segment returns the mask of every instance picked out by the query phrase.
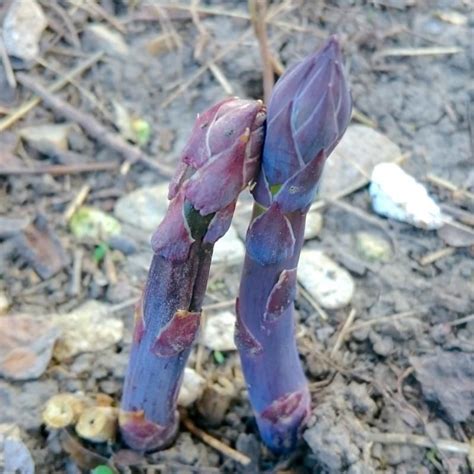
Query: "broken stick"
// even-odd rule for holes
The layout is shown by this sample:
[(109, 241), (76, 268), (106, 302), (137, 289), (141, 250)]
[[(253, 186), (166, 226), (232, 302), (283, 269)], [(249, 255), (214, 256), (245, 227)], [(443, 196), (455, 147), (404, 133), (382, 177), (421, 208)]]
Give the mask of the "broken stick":
[(109, 147), (121, 155), (128, 161), (132, 163), (141, 162), (156, 170), (165, 177), (168, 178), (173, 175), (173, 170), (165, 164), (159, 163), (136, 147), (126, 142), (122, 137), (108, 129), (94, 117), (77, 109), (58, 97), (53, 95), (44, 87), (24, 73), (18, 73), (17, 78), (18, 82), (32, 91), (40, 97), (46, 105), (62, 116), (78, 124), (88, 135), (104, 145)]

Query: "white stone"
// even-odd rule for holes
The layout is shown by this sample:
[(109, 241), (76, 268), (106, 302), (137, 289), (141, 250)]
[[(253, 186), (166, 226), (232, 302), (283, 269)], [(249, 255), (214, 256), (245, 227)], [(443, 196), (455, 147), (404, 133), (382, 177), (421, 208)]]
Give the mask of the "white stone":
[(128, 47), (123, 37), (119, 32), (111, 30), (105, 25), (99, 23), (89, 24), (85, 28), (86, 41), (95, 49), (101, 49), (110, 54), (122, 56), (128, 54)]
[(213, 263), (239, 263), (244, 259), (245, 253), (245, 248), (243, 243), (240, 239), (235, 228), (232, 225), (224, 236), (215, 243), (213, 254)]
[(201, 342), (208, 348), (214, 351), (219, 351), (223, 352), (236, 350), (234, 339), (234, 331), (236, 318), (234, 314), (228, 311), (209, 316), (206, 322), (201, 338)]
[(120, 198), (117, 202), (114, 211), (115, 215), (122, 221), (135, 227), (150, 232), (154, 232), (165, 216), (169, 204), (168, 197), (168, 185), (167, 183), (154, 186), (139, 188), (132, 192)]
[(39, 54), (39, 43), (42, 34), (47, 25), (47, 19), (40, 5), (34, 0), (13, 0), (6, 14), (3, 24), (3, 38), (4, 46), (8, 55), (16, 57), (26, 61), (33, 61)]
[(33, 148), (44, 154), (48, 154), (55, 150), (53, 149), (68, 150), (68, 136), (72, 126), (71, 124), (45, 124), (43, 125), (29, 126), (20, 130), (20, 137), (28, 142), (29, 145)]
[(191, 405), (202, 396), (206, 383), (205, 379), (193, 369), (186, 367), (184, 373), (182, 385), (180, 389), (178, 400), (178, 405), (183, 407), (187, 407)]
[(298, 267), (298, 280), (317, 302), (323, 307), (329, 309), (339, 309), (349, 304), (354, 293), (355, 287), (353, 279), (348, 272), (324, 254), (322, 251), (313, 249), (303, 249), (301, 255)]
[(439, 207), (428, 194), (424, 186), (416, 181), (413, 177), (409, 175), (397, 165), (393, 163), (381, 163), (375, 167), (372, 173), (369, 191), (372, 201), (372, 206), (375, 212), (386, 217), (411, 224), (419, 228), (432, 230), (440, 228), (443, 224), (443, 216)]
[(0, 315), (2, 315), (6, 313), (10, 306), (10, 301), (8, 297), (5, 293), (1, 292), (0, 293)]
[(320, 212), (311, 211), (307, 214), (304, 235), (304, 240), (308, 240), (312, 239), (316, 237), (320, 234), (323, 224), (323, 218)]
[(70, 358), (80, 353), (89, 352), (101, 351), (120, 341), (123, 336), (123, 323), (121, 320), (111, 317), (108, 305), (92, 300), (85, 303), (70, 313), (56, 315), (52, 318), (54, 323), (62, 330), (62, 334), (56, 344), (54, 351), (54, 355), (58, 360), (62, 360)]

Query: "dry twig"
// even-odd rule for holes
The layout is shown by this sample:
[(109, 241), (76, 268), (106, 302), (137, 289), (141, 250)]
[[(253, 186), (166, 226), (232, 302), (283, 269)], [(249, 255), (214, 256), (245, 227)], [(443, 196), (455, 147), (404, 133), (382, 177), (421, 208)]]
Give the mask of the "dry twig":
[(240, 452), (230, 447), (221, 441), (202, 430), (196, 426), (194, 424), (186, 415), (182, 414), (181, 420), (186, 429), (202, 441), (218, 451), (224, 455), (245, 466), (251, 464), (251, 459), (247, 456)]
[(77, 50), (81, 50), (81, 45), (78, 33), (68, 13), (57, 1), (53, 0), (40, 0), (40, 3), (54, 11), (62, 20), (67, 30), (68, 34), (68, 40)]
[(463, 48), (445, 46), (447, 47), (440, 46), (436, 47), (414, 48), (390, 48), (382, 50), (378, 52), (374, 55), (377, 59), (385, 57), (408, 57), (434, 55), (444, 55), (457, 54), (463, 52)]
[[(193, 74), (190, 77), (180, 84), (178, 88), (161, 103), (161, 107), (164, 108), (171, 104), (176, 98), (184, 92), (198, 79), (208, 70), (211, 64), (216, 64), (228, 54), (241, 45), (252, 33), (252, 29), (250, 28), (243, 32), (238, 39), (232, 42), (224, 48), (210, 60), (204, 64)], [(270, 10), (266, 18), (266, 22), (269, 22), (286, 6), (283, 4)], [(185, 7), (188, 12), (191, 7)], [(166, 5), (161, 5), (162, 8), (166, 8)], [(175, 6), (167, 6), (175, 8)]]
[(81, 292), (82, 282), (82, 263), (84, 254), (84, 250), (80, 247), (77, 247), (74, 251), (74, 255), (70, 293), (73, 296), (79, 296)]
[(0, 35), (0, 55), (1, 59), (4, 69), (7, 81), (10, 87), (14, 89), (17, 85), (14, 72), (8, 55), (4, 46), (3, 40)]
[(5, 175), (21, 175), (44, 174), (49, 174), (53, 176), (73, 174), (102, 171), (108, 171), (118, 169), (118, 163), (111, 161), (105, 161), (103, 162), (99, 162), (57, 165), (42, 165), (31, 167), (4, 167), (0, 168), (0, 176)]
[(172, 102), (184, 92), (198, 79), (208, 70), (210, 64), (214, 64), (219, 61), (223, 58), (229, 53), (240, 45), (246, 38), (250, 36), (251, 30), (249, 29), (242, 34), (236, 41), (232, 42), (218, 53), (209, 61), (205, 63), (194, 73), (190, 77), (180, 84), (178, 88), (165, 99), (161, 104), (161, 108), (164, 108), (171, 104)]
[(68, 0), (76, 7), (82, 9), (94, 17), (97, 16), (101, 18), (107, 22), (115, 29), (124, 35), (126, 33), (126, 29), (114, 16), (109, 14), (106, 9), (105, 9), (97, 2), (89, 0)]
[(40, 96), (47, 106), (51, 108), (57, 113), (81, 126), (88, 135), (104, 145), (109, 147), (119, 153), (128, 161), (132, 163), (137, 162), (141, 162), (156, 170), (165, 177), (168, 178), (173, 175), (173, 170), (169, 167), (156, 161), (147, 155), (138, 148), (128, 143), (119, 135), (113, 132), (108, 129), (94, 117), (75, 108), (63, 100), (51, 94), (48, 90), (25, 74), (22, 73), (18, 75), (18, 80), (21, 84), (30, 89), (36, 94)]
[(274, 83), (274, 75), (271, 57), (271, 53), (269, 48), (266, 24), (266, 8), (267, 10), (266, 0), (248, 0), (251, 21), (258, 41), (263, 70), (263, 79), (264, 101), (268, 105)]
[(356, 121), (372, 128), (377, 128), (377, 123), (369, 117), (358, 110), (354, 108), (353, 107), (352, 114), (352, 119), (356, 120)]
[(215, 78), (219, 83), (222, 87), (225, 93), (230, 96), (234, 94), (234, 91), (232, 86), (221, 69), (217, 65), (212, 62), (209, 63), (209, 68)]
[(350, 331), (350, 328), (355, 318), (356, 314), (356, 310), (352, 307), (349, 314), (345, 321), (343, 326), (337, 337), (336, 341), (331, 351), (330, 356), (332, 358), (334, 358), (336, 354), (342, 345), (347, 335)]
[(407, 444), (429, 448), (437, 448), (435, 449), (468, 455), (474, 450), (469, 444), (447, 439), (436, 439), (432, 441), (427, 437), (419, 435), (404, 433), (367, 433), (367, 438), (373, 442), (385, 444)]
[[(201, 338), (197, 342), (196, 352), (195, 359), (195, 369), (198, 374), (202, 374), (204, 354), (204, 346), (201, 342)], [(203, 310), (201, 313), (201, 328), (200, 330), (202, 335), (204, 333), (207, 321), (207, 312)]]
[(308, 302), (324, 321), (328, 321), (329, 317), (327, 313), (318, 303), (304, 287), (300, 284), (298, 284), (299, 291), (300, 293)]
[[(204, 15), (208, 15), (229, 17), (248, 21), (252, 19), (247, 12), (226, 10), (209, 6), (200, 6), (193, 9), (198, 13)], [(294, 31), (308, 33), (324, 38), (324, 34), (304, 27), (299, 25), (288, 22), (274, 19), (276, 15), (269, 15), (267, 18), (267, 22), (280, 28), (290, 31)], [(190, 6), (177, 3), (169, 3), (167, 4), (161, 4), (160, 7), (170, 10), (174, 10), (190, 12), (192, 7)], [(143, 20), (150, 19), (147, 14), (147, 18), (139, 18)]]
[(203, 25), (200, 20), (199, 13), (198, 15), (197, 9), (199, 5), (199, 0), (191, 0), (191, 5), (190, 12), (193, 22), (198, 30), (199, 36), (196, 42), (194, 49), (194, 57), (199, 60), (200, 59), (205, 48), (209, 42), (211, 38), (211, 36), (208, 31)]
[[(95, 107), (99, 110), (106, 119), (113, 121), (111, 113), (109, 113), (105, 106), (94, 96), (94, 94), (81, 85), (79, 82), (72, 78), (68, 82), (72, 85)], [(52, 65), (43, 58), (40, 57), (36, 59), (36, 62), (46, 69), (47, 69), (53, 72), (60, 78), (65, 77), (65, 73)]]
[(401, 319), (418, 315), (419, 313), (423, 313), (427, 308), (420, 308), (417, 310), (415, 310), (398, 313), (380, 317), (376, 317), (368, 321), (364, 321), (356, 324), (349, 328), (349, 332), (353, 332), (376, 325), (389, 324), (393, 322)]
[(108, 281), (110, 285), (114, 285), (117, 284), (118, 278), (117, 271), (111, 252), (106, 252), (104, 259), (104, 264), (106, 276)]
[(455, 253), (456, 249), (452, 247), (446, 247), (429, 253), (420, 258), (419, 263), (422, 266), (426, 266), (435, 262), (441, 259), (451, 255)]
[(209, 304), (202, 307), (203, 311), (209, 311), (218, 309), (222, 309), (234, 306), (235, 304), (235, 299), (231, 299), (229, 300), (223, 301)]
[(454, 217), (463, 224), (473, 227), (474, 225), (474, 214), (460, 208), (452, 206), (445, 204), (441, 204), (441, 210)]
[(461, 318), (457, 319), (451, 322), (447, 323), (450, 326), (456, 326), (467, 323), (474, 320), (474, 314), (472, 314)]
[(64, 212), (63, 217), (64, 220), (67, 224), (71, 218), (79, 207), (85, 202), (90, 191), (90, 186), (86, 184), (81, 187), (81, 188), (73, 200), (69, 205)]
[(385, 234), (390, 241), (393, 249), (397, 248), (395, 240), (388, 228), (386, 224), (378, 220), (376, 217), (369, 214), (365, 211), (344, 201), (338, 199), (336, 200), (331, 200), (332, 204), (348, 213), (349, 213), (381, 229)]
[[(93, 66), (96, 62), (100, 60), (104, 53), (102, 52), (98, 52), (87, 59), (74, 68), (63, 77), (55, 81), (47, 90), (51, 94), (57, 92), (62, 88), (73, 78), (81, 74), (88, 69)], [(33, 97), (33, 98), (24, 103), (18, 108), (12, 112), (0, 121), (0, 132), (5, 130), (25, 115), (39, 104), (43, 100), (39, 97)]]
[(158, 464), (147, 464), (143, 466), (144, 474), (160, 474), (170, 472), (170, 468), (175, 472), (190, 472), (200, 474), (218, 474), (222, 471), (218, 468), (198, 466), (192, 466), (188, 464), (184, 464), (176, 462), (172, 462), (166, 459), (166, 462)]
[(442, 178), (430, 173), (427, 176), (427, 180), (434, 185), (451, 191), (454, 196), (459, 195), (474, 201), (474, 194), (466, 190), (460, 188), (455, 184), (449, 181), (444, 178)]

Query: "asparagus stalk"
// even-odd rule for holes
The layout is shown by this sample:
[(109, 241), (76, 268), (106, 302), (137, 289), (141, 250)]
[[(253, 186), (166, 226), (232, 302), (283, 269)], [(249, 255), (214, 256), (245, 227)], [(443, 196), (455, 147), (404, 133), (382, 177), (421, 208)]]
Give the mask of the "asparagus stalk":
[(246, 254), (237, 303), (236, 340), (251, 401), (262, 438), (269, 448), (278, 454), (292, 450), (310, 410), (310, 395), (296, 346), (294, 326), (294, 301), (296, 290), (296, 270), (303, 241), (306, 214), (316, 194), (325, 161), (344, 133), (351, 117), (351, 98), (344, 74), (339, 44), (332, 36), (318, 52), (306, 58), (284, 74), (277, 84), (270, 99), (261, 171), (253, 193), (255, 202), (252, 220), (246, 237)]
[(124, 387), (119, 420), (122, 438), (133, 449), (147, 451), (164, 448), (173, 441), (178, 428), (177, 399), (187, 358), (199, 328), (201, 307), (207, 283), (214, 244), (229, 228), (238, 195), (242, 189), (255, 179), (260, 160), (265, 112), (262, 102), (232, 98), (216, 104), (197, 118), (189, 140), (184, 149), (178, 169), (170, 185), (169, 194), (170, 203), (167, 213), (152, 238), (153, 257), (142, 298), (135, 311), (135, 325), (130, 359)]

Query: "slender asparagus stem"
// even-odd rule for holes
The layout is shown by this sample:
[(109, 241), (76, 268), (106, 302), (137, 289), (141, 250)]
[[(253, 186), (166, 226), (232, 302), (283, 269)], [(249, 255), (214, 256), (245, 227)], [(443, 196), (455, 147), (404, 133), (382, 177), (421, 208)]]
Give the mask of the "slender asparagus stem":
[(306, 214), (315, 196), (326, 158), (343, 135), (350, 118), (351, 102), (342, 67), (342, 59), (336, 38), (330, 38), (320, 51), (305, 59), (287, 72), (276, 85), (269, 104), (267, 127), (261, 170), (254, 192), (255, 203), (253, 218), (247, 233), (246, 246), (247, 251), (236, 308), (237, 312), (236, 339), (252, 405), (263, 441), (275, 452), (287, 452), (294, 448), (303, 425), (310, 411), (310, 397), (306, 379), (299, 358), (295, 339), (293, 303), (296, 291), (296, 270), (303, 241)]
[(153, 257), (142, 299), (136, 309), (134, 334), (129, 366), (126, 377), (119, 420), (123, 439), (132, 448), (144, 451), (164, 448), (172, 442), (178, 427), (176, 404), (185, 365), (199, 328), (201, 306), (206, 289), (214, 244), (229, 228), (238, 193), (254, 179), (258, 165), (263, 135), (264, 110), (261, 102), (229, 99), (216, 105), (197, 118), (190, 138), (183, 152), (180, 166), (170, 186), (170, 203), (167, 214), (152, 238)]

